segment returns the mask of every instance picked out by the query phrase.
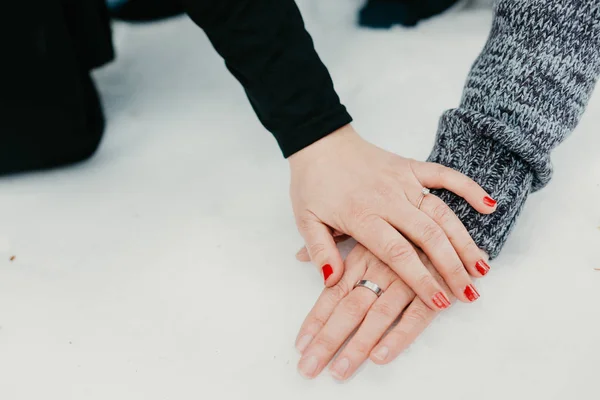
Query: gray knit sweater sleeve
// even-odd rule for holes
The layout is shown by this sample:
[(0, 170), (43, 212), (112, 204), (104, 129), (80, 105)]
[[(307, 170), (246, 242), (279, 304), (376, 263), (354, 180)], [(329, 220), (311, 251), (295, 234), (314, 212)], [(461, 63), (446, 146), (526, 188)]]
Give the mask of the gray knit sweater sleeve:
[(540, 189), (548, 183), (552, 174), (550, 152), (567, 137), (577, 125), (590, 97), (600, 71), (600, 0), (498, 0), (495, 4), (493, 26), (486, 45), (470, 71), (459, 108), (447, 111), (441, 118), (435, 145), (428, 161), (440, 163), (462, 172), (474, 179), (498, 201), (497, 212), (488, 216), (480, 215), (463, 200), (445, 190), (437, 193), (454, 211), (463, 222), (478, 245), (494, 258), (499, 253), (529, 193)]

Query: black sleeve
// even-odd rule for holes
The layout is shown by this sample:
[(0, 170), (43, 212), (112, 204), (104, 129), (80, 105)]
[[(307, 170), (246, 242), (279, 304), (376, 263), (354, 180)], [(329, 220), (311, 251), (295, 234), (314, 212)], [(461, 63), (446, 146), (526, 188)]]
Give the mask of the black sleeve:
[(206, 33), (215, 48), (224, 59), (229, 70), (243, 86), (260, 121), (275, 137), (286, 158), (348, 123), (352, 120), (336, 94), (330, 75), (315, 51), (311, 37), (305, 29), (301, 14), (293, 0), (185, 0), (184, 4), (189, 15)]

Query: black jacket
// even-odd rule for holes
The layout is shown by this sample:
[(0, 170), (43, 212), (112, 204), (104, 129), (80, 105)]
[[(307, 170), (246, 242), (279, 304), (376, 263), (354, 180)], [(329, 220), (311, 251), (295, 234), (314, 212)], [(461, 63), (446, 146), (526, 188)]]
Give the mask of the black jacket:
[[(0, 42), (5, 56), (0, 64), (0, 152), (0, 173), (49, 167), (82, 160), (93, 154), (99, 144), (104, 126), (101, 105), (88, 71), (111, 60), (113, 56), (110, 28), (104, 0), (30, 0), (6, 2), (0, 15)], [(253, 107), (262, 123), (276, 137), (285, 158), (352, 121), (334, 90), (330, 76), (315, 51), (294, 0), (184, 0), (185, 8), (192, 19), (205, 31), (215, 48), (224, 59), (227, 67), (243, 86)]]
[(232, 73), (244, 87), (252, 105), (263, 125), (273, 133), (286, 157), (305, 147), (351, 121), (351, 118), (337, 96), (328, 72), (316, 53), (310, 36), (305, 29), (302, 18), (294, 0), (183, 0), (188, 14), (204, 30)]
[(4, 2), (0, 14), (0, 44), (2, 48), (2, 58), (0, 62), (0, 173), (6, 173), (50, 167), (82, 160), (94, 153), (101, 139), (104, 122), (97, 93), (89, 75), (90, 70), (112, 59), (113, 55), (108, 18), (103, 0), (20, 0)]

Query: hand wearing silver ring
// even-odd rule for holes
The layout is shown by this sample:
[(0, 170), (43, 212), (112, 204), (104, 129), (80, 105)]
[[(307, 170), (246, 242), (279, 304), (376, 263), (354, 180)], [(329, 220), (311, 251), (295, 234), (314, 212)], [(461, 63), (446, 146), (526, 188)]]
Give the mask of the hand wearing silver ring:
[[(298, 367), (301, 374), (308, 378), (315, 378), (339, 352), (330, 369), (333, 376), (340, 381), (350, 377), (367, 358), (381, 365), (390, 362), (402, 351), (422, 332), (438, 313), (425, 305), (405, 283), (386, 265), (365, 248), (358, 243), (347, 257), (345, 274), (336, 286), (324, 290), (302, 325), (295, 345), (302, 354)], [(445, 286), (442, 279), (422, 252), (416, 250), (424, 263), (440, 283)], [(396, 326), (390, 329), (397, 318), (404, 310), (404, 313)]]
[(370, 290), (378, 297), (380, 297), (383, 292), (383, 290), (376, 284), (375, 283), (368, 280), (359, 280), (354, 286), (354, 288), (361, 287), (362, 287), (366, 288)]

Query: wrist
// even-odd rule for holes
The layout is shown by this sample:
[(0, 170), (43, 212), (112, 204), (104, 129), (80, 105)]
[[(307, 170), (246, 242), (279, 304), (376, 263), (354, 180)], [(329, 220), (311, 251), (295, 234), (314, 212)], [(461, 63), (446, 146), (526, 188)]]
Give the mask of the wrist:
[(292, 169), (298, 168), (304, 165), (315, 163), (322, 159), (329, 158), (341, 152), (347, 147), (363, 140), (349, 123), (347, 124), (292, 155), (287, 159)]

